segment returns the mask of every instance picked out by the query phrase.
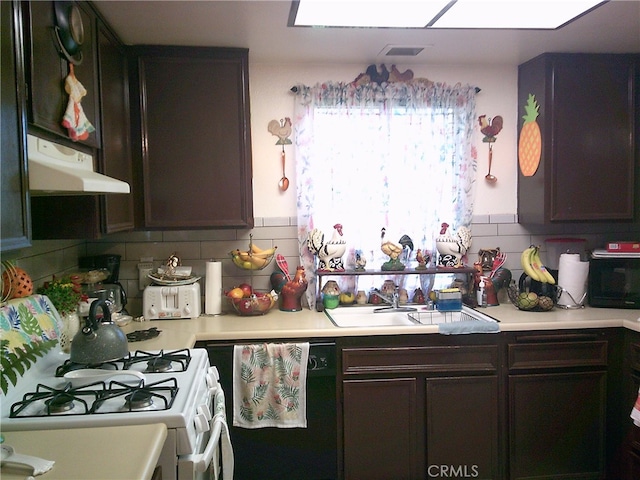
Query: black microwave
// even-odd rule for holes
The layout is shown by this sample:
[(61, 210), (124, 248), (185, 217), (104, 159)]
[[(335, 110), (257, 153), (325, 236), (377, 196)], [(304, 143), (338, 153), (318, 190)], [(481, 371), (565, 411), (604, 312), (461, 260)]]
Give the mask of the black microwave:
[(611, 256), (604, 258), (591, 258), (589, 266), (588, 287), (588, 301), (590, 306), (597, 307), (640, 309), (640, 257), (624, 258)]

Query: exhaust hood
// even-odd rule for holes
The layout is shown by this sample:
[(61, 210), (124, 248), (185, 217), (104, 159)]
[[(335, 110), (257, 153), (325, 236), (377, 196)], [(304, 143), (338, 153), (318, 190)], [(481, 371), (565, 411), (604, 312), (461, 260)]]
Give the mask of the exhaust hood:
[(94, 172), (93, 157), (83, 152), (28, 134), (27, 139), (27, 146), (29, 181), (29, 188), (31, 196), (46, 195), (81, 195), (115, 193), (131, 193), (129, 184), (120, 180)]

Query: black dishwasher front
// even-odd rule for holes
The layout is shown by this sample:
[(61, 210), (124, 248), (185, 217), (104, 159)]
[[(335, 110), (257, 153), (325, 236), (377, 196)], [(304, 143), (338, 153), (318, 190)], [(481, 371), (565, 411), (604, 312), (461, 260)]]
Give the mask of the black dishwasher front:
[[(232, 426), (233, 404), (233, 351), (234, 343), (209, 343), (205, 345), (209, 355), (211, 365), (217, 366), (220, 376), (220, 381), (225, 392), (231, 440), (235, 459), (235, 478), (242, 480), (337, 480), (337, 426), (336, 403), (336, 352), (335, 341), (310, 341), (310, 347), (307, 380), (307, 428), (275, 428), (245, 429)], [(241, 344), (264, 342), (251, 340)]]

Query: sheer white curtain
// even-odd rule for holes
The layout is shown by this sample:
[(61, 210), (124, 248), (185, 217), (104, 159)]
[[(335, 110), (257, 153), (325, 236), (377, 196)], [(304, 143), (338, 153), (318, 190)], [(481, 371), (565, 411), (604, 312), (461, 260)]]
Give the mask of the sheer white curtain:
[[(295, 116), (293, 124), (297, 167), (297, 208), (301, 263), (305, 268), (309, 282), (307, 298), (310, 307), (314, 308), (316, 291), (315, 258), (306, 247), (307, 233), (317, 227), (330, 239), (334, 223), (342, 224), (347, 247), (346, 268), (352, 268), (353, 251), (360, 250), (367, 261), (366, 268), (378, 270), (388, 258), (380, 250), (381, 227), (386, 229), (386, 238), (397, 242), (404, 233), (412, 238), (415, 248), (435, 252), (434, 241), (444, 221), (454, 228), (471, 223), (477, 157), (472, 142), (475, 120), (475, 86), (419, 82), (357, 85), (330, 82), (313, 86), (297, 85)], [(411, 280), (407, 277), (398, 277), (397, 285)], [(421, 278), (423, 284), (434, 280)], [(380, 278), (366, 277), (379, 283)], [(358, 289), (368, 289), (359, 283)]]

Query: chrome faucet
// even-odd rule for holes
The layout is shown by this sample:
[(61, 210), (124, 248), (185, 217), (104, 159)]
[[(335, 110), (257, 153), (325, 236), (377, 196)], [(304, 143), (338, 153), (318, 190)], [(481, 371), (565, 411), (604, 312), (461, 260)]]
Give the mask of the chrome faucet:
[(389, 305), (384, 307), (381, 307), (374, 309), (374, 313), (383, 312), (391, 310), (395, 311), (402, 312), (416, 311), (417, 309), (412, 307), (400, 306), (399, 303), (399, 287), (395, 286), (393, 294), (389, 296), (382, 294), (379, 290), (375, 289), (370, 292), (375, 295), (381, 299)]

